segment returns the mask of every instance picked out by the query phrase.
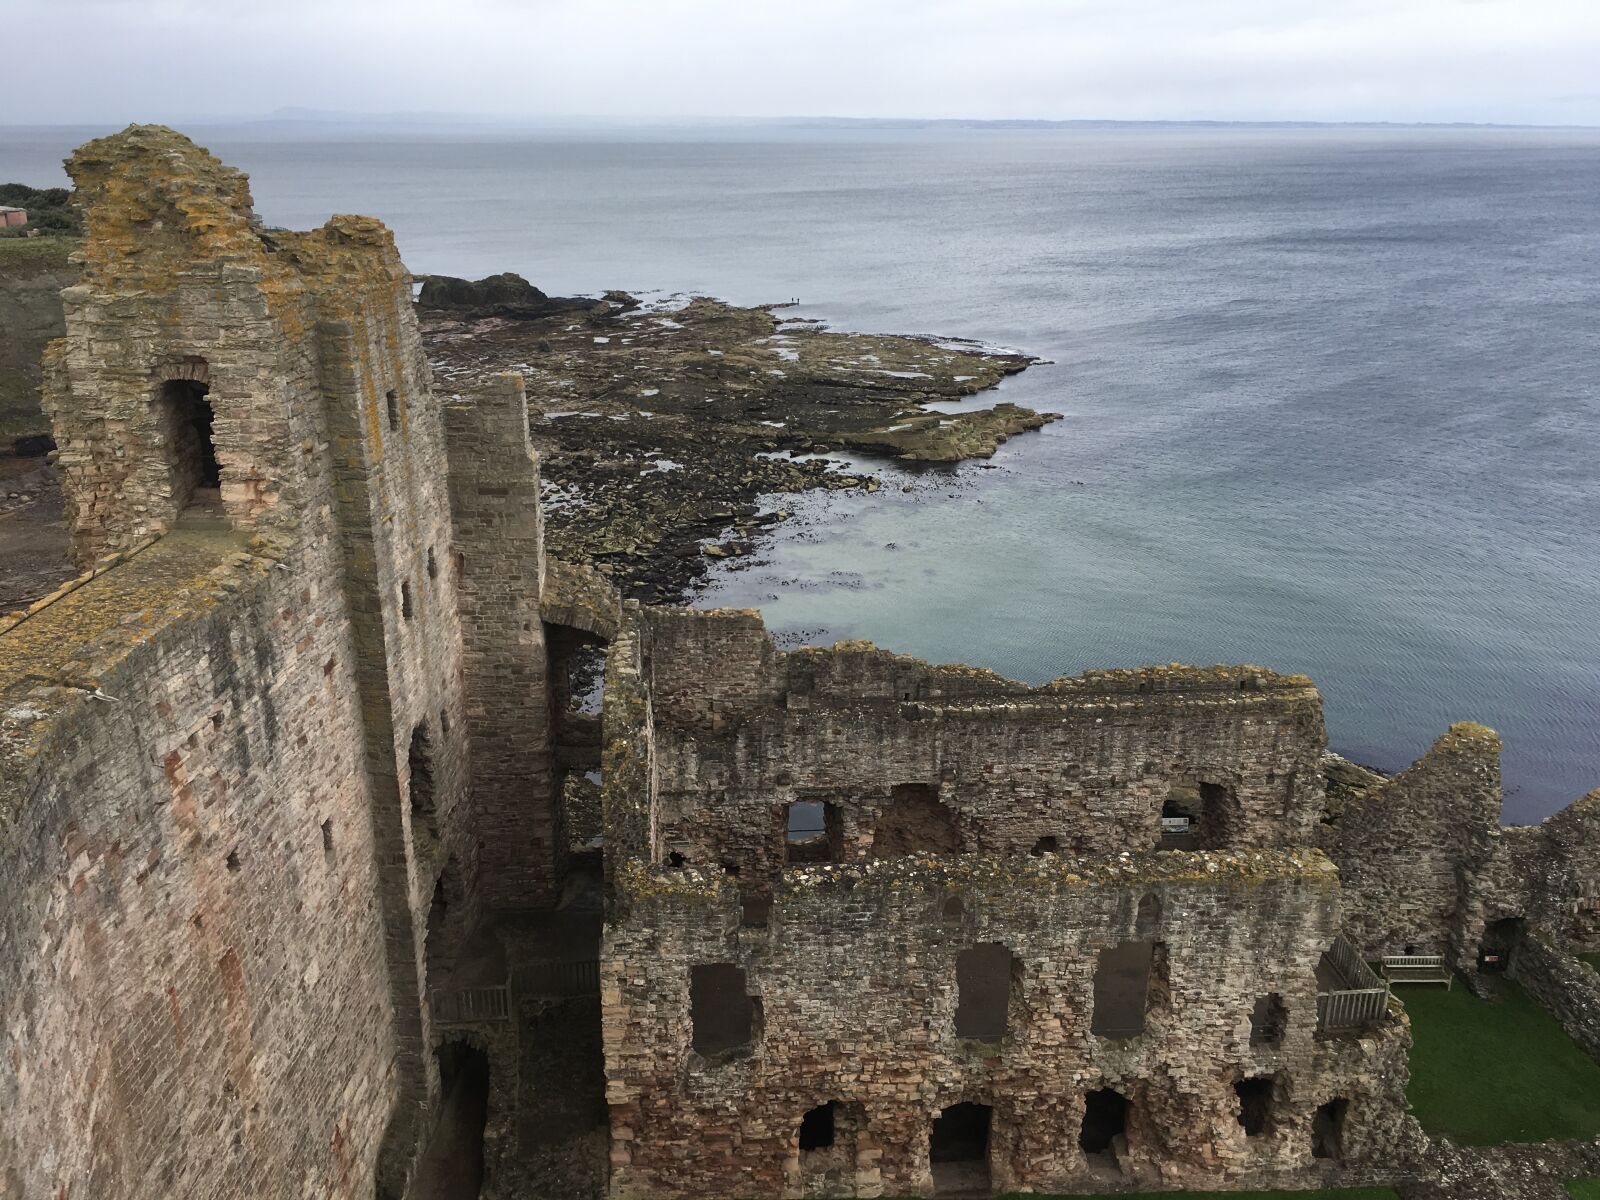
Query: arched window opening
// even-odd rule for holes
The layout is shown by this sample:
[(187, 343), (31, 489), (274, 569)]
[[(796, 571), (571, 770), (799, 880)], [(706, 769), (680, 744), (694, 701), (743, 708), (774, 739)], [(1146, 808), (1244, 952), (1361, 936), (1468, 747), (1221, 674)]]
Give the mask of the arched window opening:
[(832, 1148), (835, 1140), (835, 1119), (837, 1102), (831, 1102), (809, 1110), (803, 1115), (798, 1136), (799, 1150), (804, 1153)]
[(1164, 801), (1161, 813), (1161, 829), (1160, 848), (1166, 850), (1190, 850), (1198, 845), (1199, 794), (1190, 788), (1175, 786)]
[(220, 499), (220, 466), (214, 443), (214, 412), (208, 397), (209, 385), (193, 379), (169, 380), (162, 385), (159, 402), (164, 418), (164, 438), (171, 483), (171, 493), (175, 511), (181, 512), (192, 504), (215, 505)]
[(1509, 970), (1513, 963), (1516, 951), (1522, 940), (1525, 927), (1525, 919), (1518, 917), (1509, 917), (1489, 923), (1485, 928), (1478, 955), (1478, 968), (1480, 972), (1503, 973)]
[(1154, 893), (1148, 893), (1140, 899), (1136, 914), (1136, 934), (1141, 937), (1149, 937), (1159, 929), (1162, 918), (1162, 903), (1159, 896)]

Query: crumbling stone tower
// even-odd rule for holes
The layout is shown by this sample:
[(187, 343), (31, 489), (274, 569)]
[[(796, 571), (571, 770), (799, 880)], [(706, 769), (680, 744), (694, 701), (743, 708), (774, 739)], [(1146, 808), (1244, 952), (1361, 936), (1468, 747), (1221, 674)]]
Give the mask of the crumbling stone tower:
[[(555, 886), (544, 651), (538, 616), (537, 468), (528, 451), (520, 380), (502, 380), (481, 400), (451, 402), (457, 436), (501, 439), (501, 450), (451, 479), (446, 422), (420, 349), (408, 275), (383, 225), (344, 215), (307, 234), (264, 230), (252, 213), (246, 178), (172, 130), (139, 126), (83, 146), (68, 162), (88, 224), (82, 284), (65, 292), (67, 335), (46, 354), (46, 403), (58, 440), (74, 554), (88, 574), (0, 627), (0, 1039), (0, 1196), (398, 1196), (439, 1098), (428, 993), (431, 973), (487, 895), (499, 907), (539, 905)], [(515, 684), (516, 753), (478, 671)], [(484, 889), (482, 842), (520, 866)], [(472, 760), (494, 764), (490, 782), (474, 797)], [(506, 522), (495, 507), (532, 504), (532, 515)], [(472, 516), (458, 537), (450, 496)]]

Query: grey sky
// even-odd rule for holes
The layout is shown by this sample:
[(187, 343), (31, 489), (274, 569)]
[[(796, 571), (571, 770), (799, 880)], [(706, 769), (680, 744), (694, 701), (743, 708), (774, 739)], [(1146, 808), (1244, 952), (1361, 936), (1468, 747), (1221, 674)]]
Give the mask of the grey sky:
[(286, 105), (367, 112), (448, 111), (517, 116), (626, 115), (782, 115), (1479, 121), (1600, 124), (1600, 3), (1595, 0), (782, 0), (0, 0), (0, 35), (10, 50), (0, 102), (6, 123), (188, 119), (259, 115)]

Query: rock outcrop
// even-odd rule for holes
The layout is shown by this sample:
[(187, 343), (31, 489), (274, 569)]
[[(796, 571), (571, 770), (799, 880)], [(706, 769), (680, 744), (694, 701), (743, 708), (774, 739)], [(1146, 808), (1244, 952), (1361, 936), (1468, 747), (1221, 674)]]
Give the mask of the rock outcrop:
[(603, 302), (588, 298), (550, 297), (517, 273), (507, 272), (473, 281), (445, 275), (431, 275), (424, 278), (417, 304), (423, 309), (465, 318), (499, 317), (522, 320), (607, 307)]

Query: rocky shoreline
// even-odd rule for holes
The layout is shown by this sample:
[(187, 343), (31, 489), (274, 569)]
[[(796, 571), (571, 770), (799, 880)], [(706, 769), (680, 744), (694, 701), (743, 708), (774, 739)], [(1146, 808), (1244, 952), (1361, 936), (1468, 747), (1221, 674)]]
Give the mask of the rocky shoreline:
[[(842, 469), (838, 454), (877, 456), (929, 470), (993, 454), (1001, 441), (1059, 418), (1010, 404), (950, 414), (928, 406), (985, 392), (1038, 360), (961, 342), (918, 337), (842, 333), (784, 316), (783, 306), (741, 307), (702, 297), (673, 297), (646, 303), (617, 291), (598, 301), (550, 301), (537, 292), (521, 306), (506, 297), (505, 277), (496, 277), (482, 307), (474, 310), (458, 280), (443, 289), (433, 277), (419, 305), (424, 340), (439, 391), (465, 390), (490, 373), (517, 369), (527, 380), (532, 438), (542, 457), (549, 552), (605, 571), (626, 595), (654, 603), (683, 601), (704, 579), (711, 564), (749, 553), (763, 531), (790, 517), (781, 496), (816, 489), (877, 491), (884, 483), (871, 469)], [(429, 304), (429, 292), (452, 296), (449, 308)], [(513, 309), (541, 315), (507, 317)]]
[[(985, 392), (1038, 360), (953, 339), (843, 333), (785, 316), (783, 306), (741, 307), (702, 297), (673, 297), (644, 302), (623, 292), (576, 298), (548, 297), (514, 275), (478, 281), (428, 277), (417, 306), (438, 391), (469, 390), (492, 373), (517, 369), (527, 380), (532, 438), (542, 457), (548, 548), (557, 557), (599, 568), (628, 596), (655, 603), (688, 602), (714, 566), (751, 554), (762, 534), (793, 515), (783, 496), (811, 492), (910, 487), (905, 470), (892, 471), (892, 483), (861, 458), (935, 473), (929, 482), (948, 482), (951, 464), (992, 455), (1003, 440), (1059, 418), (1007, 403), (952, 414), (929, 407)], [(56, 471), (42, 458), (5, 455), (0, 467), (0, 611), (21, 607), (71, 576)], [(44, 428), (36, 414), (17, 427)]]

